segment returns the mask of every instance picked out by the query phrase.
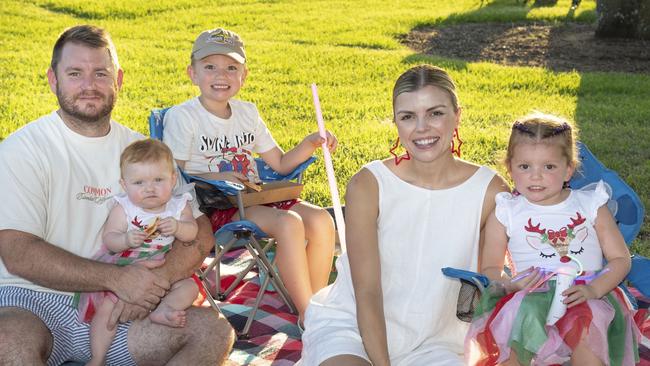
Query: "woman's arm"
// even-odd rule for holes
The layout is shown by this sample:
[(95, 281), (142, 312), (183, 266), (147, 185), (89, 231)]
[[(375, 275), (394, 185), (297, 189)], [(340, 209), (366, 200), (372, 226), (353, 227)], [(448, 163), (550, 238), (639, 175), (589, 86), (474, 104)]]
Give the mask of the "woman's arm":
[(606, 205), (602, 205), (598, 210), (594, 226), (604, 256), (608, 262), (602, 275), (587, 285), (579, 285), (571, 287), (564, 292), (566, 296), (565, 302), (569, 307), (577, 305), (589, 299), (601, 298), (611, 291), (622, 282), (629, 272), (631, 267), (631, 260), (629, 251), (612, 215)]
[(347, 250), (355, 293), (358, 325), (365, 349), (373, 365), (389, 365), (390, 361), (388, 352), (382, 290), (377, 228), (378, 206), (378, 185), (373, 175), (366, 169), (362, 169), (349, 182), (346, 193), (346, 226)]

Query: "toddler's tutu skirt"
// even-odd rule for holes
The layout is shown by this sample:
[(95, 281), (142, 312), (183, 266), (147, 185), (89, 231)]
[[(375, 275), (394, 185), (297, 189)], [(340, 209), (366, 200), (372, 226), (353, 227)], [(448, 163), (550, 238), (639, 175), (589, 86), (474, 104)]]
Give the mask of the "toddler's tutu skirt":
[(468, 364), (482, 366), (495, 365), (507, 361), (514, 350), (521, 365), (547, 365), (562, 364), (569, 360), (572, 353), (583, 337), (590, 350), (606, 365), (634, 365), (639, 361), (638, 344), (640, 333), (634, 319), (635, 310), (621, 288), (616, 288), (603, 298), (591, 300), (568, 309), (565, 315), (552, 326), (545, 325), (555, 288), (555, 280), (547, 282), (544, 286), (532, 292), (524, 290), (502, 296), (486, 293), (482, 296), (480, 304), (477, 308), (465, 342), (465, 352)]

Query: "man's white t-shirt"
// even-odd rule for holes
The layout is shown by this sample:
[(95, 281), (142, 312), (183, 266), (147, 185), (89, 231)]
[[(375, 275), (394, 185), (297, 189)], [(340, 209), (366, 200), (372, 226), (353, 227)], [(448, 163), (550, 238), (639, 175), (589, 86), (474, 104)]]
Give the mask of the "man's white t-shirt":
[[(119, 158), (122, 151), (128, 144), (144, 137), (112, 120), (110, 131), (106, 136), (93, 138), (85, 137), (70, 130), (55, 111), (27, 125), (15, 132), (0, 144), (0, 178), (2, 185), (0, 192), (0, 230), (13, 229), (33, 234), (52, 244), (83, 257), (90, 258), (101, 246), (101, 230), (110, 210), (109, 199), (122, 192), (119, 182), (120, 175)], [(9, 273), (0, 260), (0, 285), (13, 285), (41, 291), (58, 292), (35, 284)]]
[(194, 98), (171, 108), (165, 115), (163, 140), (171, 149), (175, 159), (186, 161), (184, 169), (188, 174), (198, 174), (223, 171), (238, 171), (247, 176), (257, 177), (257, 168), (252, 157), (252, 152), (259, 153), (264, 153), (278, 146), (260, 116), (256, 106), (252, 103), (233, 99), (229, 101), (232, 113), (231, 117), (227, 119), (220, 118), (209, 112), (201, 103), (198, 98)]

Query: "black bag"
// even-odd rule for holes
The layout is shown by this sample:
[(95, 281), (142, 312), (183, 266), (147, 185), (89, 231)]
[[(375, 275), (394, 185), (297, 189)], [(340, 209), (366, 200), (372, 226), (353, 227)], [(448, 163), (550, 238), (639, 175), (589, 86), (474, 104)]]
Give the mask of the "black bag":
[(222, 210), (234, 207), (226, 195), (212, 185), (201, 181), (195, 181), (194, 186), (200, 211), (208, 215), (212, 213), (216, 209)]
[(477, 284), (471, 282), (464, 279), (458, 278), (461, 282), (461, 286), (458, 297), (456, 313), (458, 319), (465, 322), (471, 322), (474, 312), (480, 301), (481, 291), (477, 285)]

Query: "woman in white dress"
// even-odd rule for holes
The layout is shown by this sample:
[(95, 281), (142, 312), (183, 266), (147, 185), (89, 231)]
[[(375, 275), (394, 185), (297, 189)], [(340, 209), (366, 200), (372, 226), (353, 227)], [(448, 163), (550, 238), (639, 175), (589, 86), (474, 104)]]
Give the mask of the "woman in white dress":
[(460, 282), (443, 276), (440, 268), (453, 267), (477, 271), (482, 229), (488, 214), (494, 209), (496, 193), (507, 190), (506, 182), (490, 169), (460, 159), (460, 141), (458, 134), (461, 112), (453, 81), (443, 69), (427, 65), (412, 67), (398, 78), (393, 91), (394, 121), (397, 127), (399, 139), (406, 152), (403, 156), (391, 151), (395, 158), (368, 163), (351, 179), (346, 191), (346, 223), (347, 251), (337, 261), (338, 276), (335, 283), (314, 295), (306, 312), (301, 366), (326, 365), (462, 365), (463, 340), (468, 326), (456, 318), (456, 306)]

